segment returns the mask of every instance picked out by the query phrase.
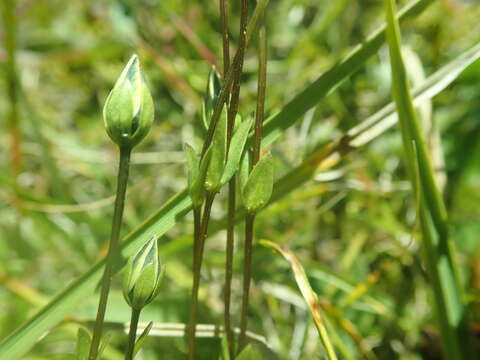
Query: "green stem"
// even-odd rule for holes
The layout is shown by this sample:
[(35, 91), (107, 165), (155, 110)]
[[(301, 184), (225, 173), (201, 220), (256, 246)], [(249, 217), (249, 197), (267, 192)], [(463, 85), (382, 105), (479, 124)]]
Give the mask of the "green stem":
[(233, 359), (234, 353), (234, 339), (231, 327), (230, 307), (231, 303), (231, 289), (233, 274), (234, 237), (234, 233), (236, 212), (235, 210), (236, 206), (236, 178), (234, 175), (229, 183), (228, 194), (228, 204), (227, 227), (226, 259), (225, 270), (224, 299), (224, 329), (227, 339), (229, 353), (231, 358)]
[[(259, 32), (259, 51), (258, 55), (259, 67), (259, 72), (257, 94), (257, 100), (255, 126), (254, 141), (252, 156), (252, 166), (258, 163), (260, 156), (260, 151), (262, 135), (262, 130), (264, 118), (264, 112), (266, 88), (267, 54), (267, 47), (266, 32), (264, 24), (264, 20), (262, 17), (262, 26)], [(249, 295), (252, 272), (252, 256), (253, 234), (255, 214), (247, 214), (245, 222), (245, 237), (244, 260), (243, 289), (239, 345), (238, 351), (241, 352), (246, 345), (247, 315), (249, 303)]]
[[(224, 297), (224, 328), (227, 339), (228, 347), (230, 355), (233, 359), (234, 351), (234, 347), (233, 334), (231, 330), (230, 308), (231, 298), (231, 286), (233, 274), (234, 231), (235, 227), (236, 197), (236, 180), (234, 175), (229, 182), (228, 193), (228, 216), (227, 233), (226, 256), (225, 274)], [(246, 32), (248, 16), (248, 0), (243, 0), (242, 4), (239, 33), (240, 37), (238, 53), (240, 57), (239, 62), (234, 64), (234, 76), (232, 88), (232, 92), (228, 112), (227, 135), (227, 154), (232, 139), (235, 120), (238, 110), (241, 77), (243, 70), (243, 66), (247, 41), (246, 38)]]
[(89, 360), (96, 360), (102, 333), (107, 303), (114, 266), (117, 257), (119, 238), (122, 221), (125, 197), (129, 173), (129, 168), (131, 148), (120, 148), (120, 152), (119, 167), (117, 179), (117, 188), (112, 225), (111, 234), (105, 268), (102, 281), (102, 285), (97, 315), (89, 355)]
[(201, 213), (202, 215), (201, 207), (194, 207), (193, 209), (194, 225), (194, 243), (193, 260), (193, 264), (194, 270), (196, 267), (196, 263), (198, 256), (198, 250), (200, 241), (201, 219)]
[(242, 303), (241, 307), (240, 330), (238, 350), (239, 354), (246, 345), (246, 333), (248, 322), (248, 316), (249, 294), (250, 290), (252, 267), (252, 258), (253, 236), (253, 230), (255, 214), (247, 214), (245, 220), (245, 235), (244, 258), (243, 287)]
[(228, 71), (230, 63), (229, 38), (228, 27), (228, 0), (219, 0), (219, 5), (222, 27), (223, 52), (223, 74), (226, 74)]
[(134, 351), (136, 339), (136, 336), (138, 325), (141, 309), (132, 309), (130, 325), (129, 333), (129, 337), (128, 344), (125, 356), (125, 360), (133, 360), (134, 355)]
[(208, 226), (210, 218), (211, 209), (215, 196), (213, 193), (208, 193), (206, 199), (199, 233), (198, 234), (198, 246), (195, 250), (196, 256), (194, 260), (194, 269), (192, 290), (189, 325), (187, 330), (188, 344), (188, 360), (195, 360), (196, 334), (198, 307), (198, 296), (200, 281), (201, 268), (206, 238), (208, 230)]
[[(227, 73), (224, 76), (224, 82), (219, 94), (211, 119), (201, 153), (202, 158), (212, 141), (216, 126), (222, 112), (224, 104), (225, 104), (229, 94), (229, 90), (232, 85), (235, 75), (235, 70), (241, 61), (243, 62), (243, 56), (240, 47), (235, 54)], [(245, 47), (247, 46), (250, 38), (255, 32), (257, 28), (259, 18), (262, 16), (269, 1), (270, 0), (260, 0), (257, 4), (252, 19), (246, 28)]]

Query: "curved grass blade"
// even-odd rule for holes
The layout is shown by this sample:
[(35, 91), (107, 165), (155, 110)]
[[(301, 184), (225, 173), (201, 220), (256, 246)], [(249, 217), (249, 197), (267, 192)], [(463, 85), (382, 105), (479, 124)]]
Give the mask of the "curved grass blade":
[(306, 274), (301, 264), (293, 253), (285, 249), (272, 242), (263, 240), (258, 243), (264, 246), (273, 249), (285, 258), (289, 263), (295, 276), (295, 280), (303, 297), (307, 304), (316, 327), (321, 341), (324, 347), (329, 360), (336, 360), (337, 357), (325, 325), (320, 312), (320, 306), (317, 295), (313, 290), (309, 282)]

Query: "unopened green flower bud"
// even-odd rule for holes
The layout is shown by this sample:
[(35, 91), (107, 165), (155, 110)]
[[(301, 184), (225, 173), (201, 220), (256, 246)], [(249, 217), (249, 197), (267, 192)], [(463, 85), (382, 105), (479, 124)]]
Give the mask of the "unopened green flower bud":
[(154, 107), (152, 98), (139, 64), (139, 60), (137, 55), (133, 55), (124, 69), (107, 98), (103, 111), (103, 115), (106, 128), (108, 134), (113, 141), (121, 147), (127, 147), (132, 148), (140, 142), (147, 134), (150, 128), (154, 118)]
[(126, 301), (133, 309), (140, 310), (154, 299), (158, 293), (159, 289), (164, 273), (164, 267), (160, 261), (157, 243), (157, 237), (153, 237), (134, 255), (128, 261), (126, 272), (124, 277), (123, 290), (124, 297)]

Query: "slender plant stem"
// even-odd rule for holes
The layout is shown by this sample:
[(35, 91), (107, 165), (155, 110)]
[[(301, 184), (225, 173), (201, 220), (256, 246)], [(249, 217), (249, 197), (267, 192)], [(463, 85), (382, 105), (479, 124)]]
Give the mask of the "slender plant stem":
[(196, 261), (198, 257), (198, 249), (200, 240), (201, 220), (201, 213), (202, 215), (201, 207), (194, 207), (193, 209), (194, 225), (194, 243), (193, 262), (193, 266), (195, 269), (196, 265)]
[(208, 226), (210, 218), (211, 209), (215, 196), (213, 193), (208, 193), (205, 202), (198, 239), (199, 239), (197, 248), (195, 249), (196, 257), (194, 260), (194, 266), (193, 281), (191, 299), (190, 314), (189, 325), (187, 330), (188, 344), (188, 360), (195, 360), (196, 344), (196, 331), (198, 308), (198, 296), (200, 281), (200, 276), (205, 242), (208, 230)]
[(243, 66), (245, 54), (246, 44), (246, 32), (248, 16), (248, 0), (242, 0), (241, 14), (240, 21), (240, 27), (239, 31), (240, 35), (239, 40), (239, 46), (237, 52), (239, 55), (239, 61), (233, 65), (234, 69), (234, 76), (233, 80), (231, 97), (230, 101), (228, 114), (227, 135), (227, 139), (231, 138), (233, 130), (236, 115), (238, 111), (239, 98), (240, 92), (240, 87), (241, 77), (243, 70)]
[(245, 234), (244, 257), (243, 289), (240, 323), (240, 328), (238, 352), (241, 352), (246, 345), (246, 333), (248, 322), (248, 309), (250, 288), (252, 267), (252, 258), (253, 236), (253, 230), (255, 214), (247, 214), (245, 220)]
[(133, 360), (134, 355), (134, 351), (136, 339), (136, 336), (141, 309), (132, 309), (130, 325), (129, 333), (129, 337), (127, 349), (125, 355), (125, 360)]
[[(229, 94), (229, 90), (233, 82), (235, 74), (235, 70), (240, 62), (243, 61), (243, 57), (240, 47), (236, 52), (228, 71), (224, 77), (224, 82), (219, 94), (212, 116), (203, 146), (201, 154), (202, 158), (212, 141), (216, 126), (222, 112), (224, 104), (225, 104)], [(259, 0), (256, 6), (252, 19), (246, 29), (245, 48), (250, 38), (256, 31), (258, 24), (258, 20), (264, 12), (269, 1), (270, 0)]]
[(102, 333), (107, 303), (114, 266), (117, 257), (119, 238), (122, 221), (125, 197), (129, 173), (129, 168), (131, 148), (120, 148), (120, 153), (119, 166), (117, 180), (117, 190), (114, 208), (114, 213), (112, 222), (112, 226), (108, 252), (106, 260), (105, 270), (103, 275), (101, 292), (97, 314), (89, 355), (89, 360), (96, 360)]
[[(260, 160), (260, 150), (264, 117), (266, 85), (267, 55), (267, 43), (264, 23), (259, 32), (259, 54), (258, 58), (259, 66), (259, 71), (257, 95), (257, 101), (254, 140), (252, 155), (252, 167)], [(238, 350), (239, 352), (246, 346), (246, 333), (248, 321), (247, 311), (248, 313), (250, 285), (252, 274), (252, 254), (253, 234), (255, 214), (247, 214), (245, 224), (244, 268), (243, 279), (243, 290), (241, 314), (240, 333)]]
[(224, 327), (227, 340), (230, 357), (233, 359), (234, 353), (234, 338), (232, 330), (230, 313), (231, 301), (231, 290), (233, 274), (234, 237), (236, 209), (236, 177), (235, 176), (229, 181), (228, 194), (228, 203), (227, 226), (226, 258), (225, 269), (224, 300)]
[[(228, 210), (226, 256), (225, 273), (224, 298), (224, 325), (230, 357), (233, 358), (234, 352), (234, 344), (233, 333), (231, 329), (230, 307), (231, 303), (231, 286), (233, 274), (233, 265), (234, 239), (236, 203), (236, 178), (234, 175), (229, 182), (228, 189)], [(243, 0), (242, 3), (239, 33), (239, 47), (238, 52), (240, 57), (240, 61), (234, 65), (234, 78), (232, 86), (232, 92), (230, 100), (228, 112), (227, 133), (227, 152), (233, 135), (236, 115), (238, 111), (238, 107), (240, 91), (240, 84), (245, 54), (246, 42), (246, 32), (248, 16), (248, 0)]]
[(230, 63), (230, 53), (228, 25), (228, 0), (219, 0), (219, 5), (222, 28), (223, 52), (223, 74), (226, 74), (228, 71)]

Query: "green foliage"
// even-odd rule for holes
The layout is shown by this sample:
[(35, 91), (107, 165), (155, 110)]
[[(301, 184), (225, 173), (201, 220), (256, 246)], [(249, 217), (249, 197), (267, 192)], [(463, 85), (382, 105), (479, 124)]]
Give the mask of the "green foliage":
[[(140, 2), (62, 2), (49, 0), (34, 2), (0, 1), (5, 21), (0, 26), (6, 44), (0, 53), (0, 115), (4, 118), (0, 170), (0, 274), (2, 311), (0, 315), (0, 359), (38, 360), (73, 357), (77, 330), (93, 322), (112, 212), (116, 157), (101, 126), (101, 107), (132, 51), (140, 55), (158, 118), (162, 120), (138, 146), (132, 158), (131, 179), (127, 197), (119, 255), (116, 260), (105, 324), (112, 337), (101, 358), (121, 360), (126, 344), (125, 325), (130, 321), (130, 309), (123, 299), (119, 275), (129, 258), (155, 234), (161, 236), (159, 251), (171, 270), (166, 273), (162, 294), (143, 310), (141, 321), (154, 321), (140, 356), (146, 359), (185, 359), (184, 325), (188, 312), (192, 272), (192, 202), (203, 203), (205, 178), (198, 176), (209, 163), (186, 148), (190, 180), (185, 175), (183, 146), (187, 141), (198, 150), (209, 116), (201, 115), (207, 77), (212, 66), (222, 70), (219, 15), (217, 2), (144, 1)], [(407, 162), (401, 162), (404, 151), (399, 132), (387, 130), (397, 123), (396, 106), (389, 99), (390, 80), (381, 2), (259, 1), (251, 12), (239, 110), (246, 120), (255, 108), (258, 53), (252, 23), (263, 18), (259, 9), (269, 3), (265, 19), (268, 39), (267, 118), (262, 148), (275, 154), (275, 181), (272, 196), (257, 218), (254, 237), (268, 240), (294, 253), (320, 303), (325, 326), (340, 359), (434, 359), (443, 345), (435, 309), (435, 292), (427, 255), (436, 252), (422, 239), (430, 234), (435, 244), (438, 223), (420, 213), (429, 211), (426, 181), (417, 181), (415, 200), (411, 195)], [(399, 13), (403, 31), (404, 62), (422, 127), (435, 178), (447, 178), (445, 189), (439, 186), (448, 214), (448, 241), (456, 247), (460, 284), (471, 307), (472, 324), (479, 323), (478, 264), (480, 129), (477, 119), (480, 89), (478, 2), (458, 1), (448, 5), (430, 0), (412, 0)], [(269, 360), (308, 360), (324, 355), (310, 313), (285, 258), (254, 245), (252, 294), (249, 311), (249, 341)], [(226, 192), (220, 191), (214, 204), (200, 290), (198, 360), (218, 358), (221, 351), (220, 329), (223, 292)], [(9, 120), (16, 89), (20, 157), (10, 148), (14, 133)], [(238, 5), (229, 7), (231, 57), (238, 46)], [(249, 178), (248, 151), (243, 152), (237, 186), (241, 190)], [(233, 284), (241, 282), (242, 251), (235, 251)], [(225, 181), (227, 164), (239, 153), (225, 155), (220, 183)], [(232, 309), (238, 309), (240, 301), (238, 291), (232, 292)], [(246, 211), (239, 205), (237, 220), (240, 225)], [(427, 168), (416, 167), (417, 177), (428, 175)], [(238, 313), (232, 311), (233, 326), (238, 327)], [(251, 131), (244, 149), (252, 149)]]
[(263, 358), (261, 354), (254, 346), (250, 345), (249, 345), (234, 359), (239, 360), (262, 360)]
[(209, 73), (207, 82), (207, 86), (202, 104), (202, 119), (205, 129), (208, 129), (209, 123), (215, 107), (222, 84), (221, 83), (220, 76), (213, 65)]
[(227, 112), (225, 107), (217, 124), (211, 146), (211, 152), (212, 152), (207, 171), (205, 181), (205, 189), (211, 193), (217, 193), (222, 185), (221, 181), (225, 165), (227, 145)]
[(256, 213), (267, 204), (271, 196), (273, 190), (274, 176), (274, 168), (273, 157), (269, 154), (260, 160), (253, 168), (242, 190), (243, 203), (248, 213)]
[(79, 327), (77, 335), (77, 341), (75, 355), (76, 353), (76, 360), (88, 360), (88, 355), (90, 347), (91, 340), (91, 336), (89, 332), (84, 328), (83, 327)]
[(191, 198), (193, 207), (200, 207), (203, 203), (205, 199), (205, 189), (204, 185), (209, 165), (212, 152), (212, 147), (210, 146), (201, 160), (194, 150), (190, 145), (186, 144), (184, 148), (186, 153), (188, 172), (188, 189), (190, 197)]
[(153, 322), (149, 322), (147, 326), (145, 328), (142, 333), (138, 338), (135, 343), (133, 355), (134, 356), (140, 351), (145, 342), (148, 337), (148, 335), (153, 326)]
[(248, 136), (250, 130), (253, 123), (253, 118), (248, 118), (248, 119), (240, 123), (233, 135), (230, 145), (226, 162), (223, 172), (221, 180), (221, 184), (226, 184), (238, 170), (242, 156), (244, 153), (244, 149)]

